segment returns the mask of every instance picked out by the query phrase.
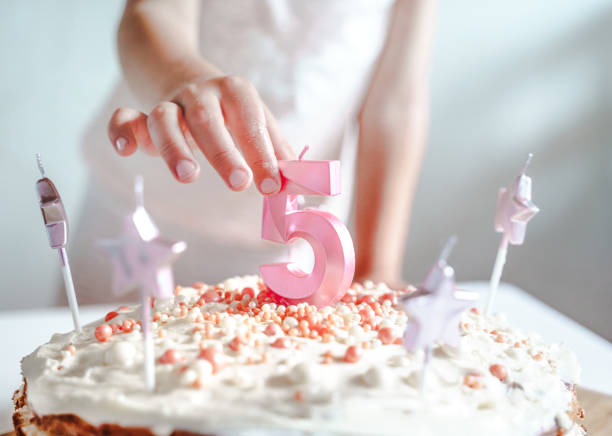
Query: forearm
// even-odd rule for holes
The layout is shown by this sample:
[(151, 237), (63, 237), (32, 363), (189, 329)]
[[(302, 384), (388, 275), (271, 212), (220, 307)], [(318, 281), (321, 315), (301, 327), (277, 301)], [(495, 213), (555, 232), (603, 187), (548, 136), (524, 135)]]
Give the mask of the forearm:
[(358, 176), (356, 186), (357, 197), (356, 206), (356, 267), (358, 277), (385, 280), (399, 280), (403, 261), (404, 246), (408, 230), (413, 199), (417, 186), (427, 138), (427, 111), (423, 105), (417, 108), (406, 108), (405, 122), (396, 124), (391, 130), (376, 124), (362, 123), (361, 127), (357, 169)]
[(428, 80), (434, 9), (434, 2), (427, 0), (398, 0), (386, 44), (364, 102), (360, 117), (360, 135), (357, 168), (356, 236), (357, 277), (384, 280), (399, 280), (403, 261), (404, 246), (408, 229), (413, 198), (416, 190), (427, 139), (429, 100)]
[(216, 67), (202, 59), (198, 50), (198, 14), (199, 2), (191, 0), (182, 0), (178, 2), (171, 2), (156, 0), (129, 0), (127, 4), (118, 31), (118, 46), (121, 63), (125, 77), (134, 93), (144, 104), (149, 105), (167, 97), (180, 84), (198, 78), (206, 79), (218, 76), (220, 72)]

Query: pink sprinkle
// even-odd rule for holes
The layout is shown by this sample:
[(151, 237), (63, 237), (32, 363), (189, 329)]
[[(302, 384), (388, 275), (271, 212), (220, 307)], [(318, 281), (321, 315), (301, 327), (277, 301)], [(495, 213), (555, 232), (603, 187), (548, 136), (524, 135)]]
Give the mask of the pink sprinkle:
[(190, 286), (193, 288), (198, 290), (202, 290), (203, 288), (207, 286), (204, 282), (195, 282)]
[(280, 330), (280, 329), (277, 324), (269, 324), (264, 331), (265, 334), (269, 336), (273, 336), (277, 334)]
[(506, 380), (508, 374), (505, 366), (500, 364), (494, 364), (489, 367), (491, 374), (498, 378), (502, 382)]
[(284, 337), (278, 337), (271, 345), (272, 347), (279, 348), (289, 348), (290, 344), (290, 340), (288, 338)]
[(229, 346), (233, 351), (238, 352), (240, 351), (243, 345), (243, 343), (242, 339), (237, 336), (230, 341)]
[(128, 333), (132, 331), (134, 326), (134, 322), (130, 320), (125, 320), (122, 324), (121, 328), (124, 332)]
[(169, 349), (164, 352), (164, 354), (160, 357), (159, 362), (163, 364), (172, 364), (183, 361), (184, 360), (184, 356), (183, 355), (180, 351), (172, 349)]
[(482, 374), (478, 372), (473, 372), (466, 374), (464, 378), (464, 384), (469, 387), (473, 389), (480, 389), (484, 386), (483, 385), (478, 378), (482, 377)]
[(108, 312), (105, 318), (106, 323), (107, 322), (116, 317), (117, 315), (118, 317), (118, 313), (114, 311)]
[(216, 373), (224, 367), (223, 357), (220, 351), (213, 347), (208, 347), (203, 349), (202, 349), (200, 353), (199, 358), (207, 360), (211, 365), (213, 369), (213, 373)]
[(104, 342), (109, 338), (112, 336), (113, 332), (112, 327), (107, 324), (102, 324), (98, 326), (97, 326), (95, 330), (94, 335), (100, 342)]
[(378, 337), (384, 345), (392, 344), (395, 339), (393, 331), (393, 329), (389, 327), (384, 327), (379, 330)]
[(344, 357), (344, 361), (348, 363), (355, 363), (361, 359), (363, 352), (361, 348), (354, 345), (347, 347), (347, 349)]
[(241, 294), (242, 298), (244, 295), (248, 295), (252, 298), (256, 297), (255, 296), (255, 293), (253, 289), (251, 287), (247, 287), (242, 290)]
[(218, 291), (212, 289), (207, 291), (206, 291), (202, 297), (205, 303), (216, 302), (218, 302), (222, 300), (222, 296), (220, 295)]

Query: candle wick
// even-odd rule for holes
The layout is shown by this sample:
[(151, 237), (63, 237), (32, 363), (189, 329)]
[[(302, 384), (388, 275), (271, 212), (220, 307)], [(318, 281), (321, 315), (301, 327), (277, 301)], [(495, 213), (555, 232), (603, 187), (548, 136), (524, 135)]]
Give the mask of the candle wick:
[(42, 177), (44, 178), (46, 176), (45, 173), (44, 167), (42, 163), (41, 157), (39, 153), (36, 153), (36, 157), (37, 165)]
[(303, 149), (298, 158), (298, 160), (300, 160), (301, 161), (306, 152), (309, 150), (309, 146), (307, 144)]
[(457, 237), (456, 235), (452, 235), (447, 241), (443, 247), (438, 261), (439, 265), (446, 265), (448, 257), (449, 257), (457, 241)]

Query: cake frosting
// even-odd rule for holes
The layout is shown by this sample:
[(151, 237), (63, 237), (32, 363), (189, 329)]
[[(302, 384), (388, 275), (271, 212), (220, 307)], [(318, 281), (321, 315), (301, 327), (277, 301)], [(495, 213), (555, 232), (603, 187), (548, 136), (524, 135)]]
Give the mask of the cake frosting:
[(83, 328), (82, 332), (57, 334), (21, 361), (25, 386), (17, 394), (16, 412), (22, 434), (40, 434), (39, 421), (31, 417), (75, 416), (94, 427), (109, 423), (119, 428), (144, 427), (156, 436), (166, 436), (177, 430), (209, 435), (383, 435), (464, 436), (493, 434), (497, 436), (584, 435), (572, 409), (580, 371), (573, 353), (561, 345), (545, 343), (540, 337), (512, 328), (501, 314), (486, 316), (474, 308), (464, 313), (459, 323), (461, 338), (458, 349), (439, 343), (434, 348), (428, 372), (426, 390), (420, 391), (423, 352), (408, 353), (401, 343), (408, 316), (397, 306), (397, 298), (413, 289), (395, 291), (380, 283), (355, 284), (338, 304), (318, 309), (307, 304), (287, 305), (268, 291), (258, 276), (235, 277), (213, 287), (198, 282), (190, 287), (177, 287), (173, 299), (153, 302), (153, 334), (155, 347), (157, 388), (154, 393), (147, 391), (143, 376), (143, 347), (139, 306), (123, 306)]

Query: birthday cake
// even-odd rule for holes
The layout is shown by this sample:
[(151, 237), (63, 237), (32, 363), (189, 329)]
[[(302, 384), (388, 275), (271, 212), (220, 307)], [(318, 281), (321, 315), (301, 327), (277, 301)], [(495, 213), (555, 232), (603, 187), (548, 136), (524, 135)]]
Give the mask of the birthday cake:
[(307, 304), (285, 305), (255, 276), (233, 278), (213, 287), (198, 282), (190, 287), (177, 287), (173, 298), (164, 301), (157, 299), (152, 306), (156, 386), (154, 393), (147, 389), (143, 375), (143, 345), (139, 306), (123, 306), (76, 332), (57, 334), (21, 361), (24, 384), (15, 394), (14, 425), (18, 435), (377, 435), (495, 435), (500, 436), (585, 435), (579, 423), (582, 412), (574, 395), (580, 372), (574, 354), (560, 345), (546, 344), (537, 336), (512, 328), (500, 314), (488, 316), (473, 307), (459, 317), (460, 346), (452, 347), (438, 342), (431, 351), (426, 386), (422, 386), (423, 352), (408, 352), (401, 341), (409, 318), (397, 302), (415, 289), (392, 290), (381, 284), (353, 284), (338, 304), (319, 308)]

